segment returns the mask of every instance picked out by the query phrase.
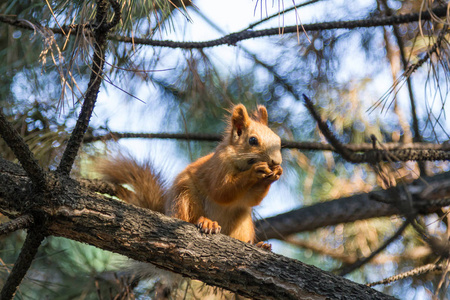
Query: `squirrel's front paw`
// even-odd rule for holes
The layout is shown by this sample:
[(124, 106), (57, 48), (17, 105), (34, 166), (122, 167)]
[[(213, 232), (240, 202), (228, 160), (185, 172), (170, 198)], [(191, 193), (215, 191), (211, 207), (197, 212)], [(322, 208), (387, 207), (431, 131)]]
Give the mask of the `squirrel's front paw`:
[(281, 166), (280, 165), (276, 165), (270, 170), (272, 170), (272, 174), (266, 178), (269, 179), (273, 181), (275, 181), (279, 179), (283, 172), (283, 170)]
[(270, 169), (268, 164), (266, 163), (268, 162), (256, 162), (252, 167), (253, 172), (257, 178), (262, 179), (267, 178), (273, 175), (273, 171)]
[(221, 230), (221, 226), (218, 225), (218, 223), (202, 216), (197, 221), (197, 226), (200, 230), (203, 233), (207, 233), (216, 234), (220, 233)]

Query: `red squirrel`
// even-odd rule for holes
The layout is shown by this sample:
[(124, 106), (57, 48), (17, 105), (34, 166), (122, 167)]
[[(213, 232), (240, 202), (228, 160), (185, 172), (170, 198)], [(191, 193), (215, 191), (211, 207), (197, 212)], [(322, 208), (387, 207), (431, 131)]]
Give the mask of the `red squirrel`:
[[(108, 160), (100, 165), (100, 172), (104, 175), (105, 179), (116, 184), (129, 184), (135, 192), (122, 188), (118, 197), (130, 203), (164, 213), (168, 215), (197, 225), (202, 233), (222, 233), (245, 242), (253, 243), (255, 239), (255, 232), (252, 217), (252, 207), (258, 205), (267, 194), (272, 183), (278, 180), (282, 174), (281, 139), (268, 126), (268, 115), (265, 106), (258, 106), (250, 117), (244, 105), (240, 104), (233, 107), (229, 123), (222, 140), (213, 153), (200, 158), (186, 167), (176, 178), (171, 187), (166, 190), (162, 187), (160, 176), (148, 165), (140, 165), (134, 161), (124, 157)], [(256, 245), (269, 250), (271, 245), (261, 242)]]

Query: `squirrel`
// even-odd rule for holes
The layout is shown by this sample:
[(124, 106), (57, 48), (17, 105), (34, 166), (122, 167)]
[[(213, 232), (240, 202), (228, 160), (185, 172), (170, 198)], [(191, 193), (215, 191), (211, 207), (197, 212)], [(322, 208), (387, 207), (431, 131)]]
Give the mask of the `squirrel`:
[[(222, 140), (213, 153), (207, 155), (188, 165), (175, 179), (171, 187), (165, 191), (160, 175), (152, 169), (150, 164), (140, 165), (131, 159), (122, 156), (117, 158), (108, 160), (99, 166), (99, 170), (106, 180), (119, 185), (126, 184), (132, 187), (133, 191), (121, 187), (118, 197), (127, 202), (162, 213), (195, 224), (201, 232), (214, 234), (221, 233), (245, 242), (255, 243), (255, 231), (252, 219), (252, 208), (260, 203), (267, 194), (272, 183), (278, 180), (282, 174), (281, 138), (268, 127), (268, 113), (264, 106), (259, 105), (252, 115), (249, 115), (244, 105), (240, 104), (233, 107), (229, 123)], [(256, 245), (264, 249), (272, 249), (268, 244), (259, 241)]]

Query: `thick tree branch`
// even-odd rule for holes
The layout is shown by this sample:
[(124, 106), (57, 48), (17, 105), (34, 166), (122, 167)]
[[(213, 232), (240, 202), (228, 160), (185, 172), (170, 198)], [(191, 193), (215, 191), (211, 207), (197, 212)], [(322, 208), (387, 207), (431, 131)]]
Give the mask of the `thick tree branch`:
[[(79, 183), (66, 177), (62, 177), (54, 184), (61, 187), (56, 189), (51, 202), (39, 203), (33, 208), (39, 213), (48, 217), (48, 234), (68, 238), (93, 245), (100, 248), (122, 254), (136, 260), (149, 262), (163, 268), (204, 282), (208, 284), (228, 289), (241, 295), (257, 299), (300, 299), (305, 298), (316, 299), (333, 298), (348, 299), (394, 299), (369, 288), (302, 263), (261, 249), (223, 235), (203, 235), (191, 224), (150, 211), (107, 198), (82, 188)], [(23, 200), (27, 197), (26, 185), (30, 183), (18, 167), (0, 158), (0, 211), (6, 211), (11, 215), (22, 215)]]
[(11, 149), (25, 170), (32, 180), (36, 187), (42, 189), (46, 187), (46, 174), (42, 168), (39, 165), (33, 154), (30, 150), (25, 142), (18, 132), (17, 132), (7, 120), (1, 108), (0, 109), (0, 134), (7, 144)]
[[(319, 203), (275, 216), (257, 221), (256, 224), (259, 240), (276, 239), (283, 239), (292, 234), (307, 231), (312, 231), (325, 226), (330, 226), (372, 218), (406, 214), (417, 212), (421, 214), (427, 214), (432, 213), (441, 207), (450, 205), (450, 172), (430, 177), (424, 177), (405, 186), (399, 186), (384, 190), (371, 192)], [(411, 196), (413, 208), (405, 208), (405, 199), (400, 198), (405, 197), (408, 193)], [(387, 203), (382, 203), (374, 199), (385, 199)]]
[(34, 258), (41, 243), (45, 236), (41, 229), (31, 229), (28, 233), (18, 258), (1, 291), (0, 295), (0, 299), (5, 300), (12, 299), (19, 285), (23, 279), (30, 266)]
[(81, 110), (75, 127), (71, 135), (57, 171), (63, 174), (69, 174), (80, 147), (89, 124), (90, 119), (93, 111), (99, 90), (103, 75), (103, 71), (105, 59), (106, 38), (108, 31), (120, 21), (120, 5), (114, 1), (110, 1), (117, 4), (113, 6), (115, 11), (115, 15), (112, 23), (106, 23), (107, 13), (107, 4), (106, 0), (98, 0), (97, 3), (96, 18), (96, 22), (94, 30), (94, 39), (95, 43), (93, 60), (90, 79)]

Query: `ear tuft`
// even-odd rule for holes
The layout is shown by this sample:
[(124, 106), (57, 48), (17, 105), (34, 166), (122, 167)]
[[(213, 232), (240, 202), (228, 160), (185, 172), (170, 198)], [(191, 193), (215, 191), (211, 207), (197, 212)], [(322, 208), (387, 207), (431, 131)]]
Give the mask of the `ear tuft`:
[(253, 113), (253, 119), (267, 126), (268, 124), (268, 114), (266, 109), (265, 106), (261, 105), (258, 105), (256, 110)]
[(233, 128), (234, 130), (235, 128), (238, 135), (239, 137), (242, 133), (242, 129), (243, 130), (248, 127), (250, 123), (250, 119), (248, 115), (247, 111), (244, 105), (240, 104), (234, 107), (232, 114), (231, 120)]

